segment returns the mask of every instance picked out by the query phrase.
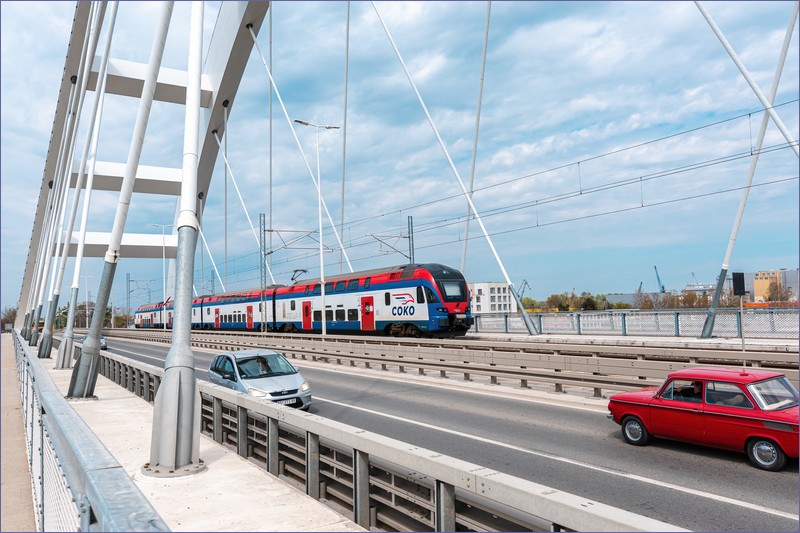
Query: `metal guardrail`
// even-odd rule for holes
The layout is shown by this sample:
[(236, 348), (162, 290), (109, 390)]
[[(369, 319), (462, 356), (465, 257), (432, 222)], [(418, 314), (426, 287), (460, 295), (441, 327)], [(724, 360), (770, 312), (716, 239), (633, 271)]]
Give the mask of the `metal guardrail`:
[(30, 472), (31, 470), (37, 531), (171, 531), (121, 466), (76, 413), (58, 390), (36, 354), (18, 332), (13, 330), (15, 353)]
[[(562, 392), (565, 386), (590, 388), (596, 397), (602, 397), (603, 391), (628, 390), (661, 383), (670, 372), (699, 365), (750, 366), (777, 370), (785, 373), (794, 383), (798, 383), (798, 349), (749, 350), (644, 346), (558, 343), (533, 340), (516, 341), (447, 339), (435, 340), (402, 339), (389, 337), (315, 336), (257, 333), (207, 332), (193, 331), (191, 337), (191, 346), (221, 351), (268, 346), (294, 358), (317, 360), (338, 364), (362, 365), (386, 370), (391, 367), (402, 373), (414, 368), (421, 374), (437, 371), (441, 377), (460, 375), (467, 381), (478, 375), (488, 378), (493, 385), (503, 381), (515, 381), (525, 389), (532, 383), (552, 384), (557, 392)], [(170, 342), (170, 332), (143, 330), (106, 330), (106, 334), (124, 338), (134, 338), (160, 342)]]
[[(696, 337), (701, 335), (706, 316), (707, 309), (665, 310), (644, 311), (640, 310), (584, 311), (549, 313), (529, 313), (541, 333), (548, 334), (582, 334)], [(717, 311), (714, 328), (714, 336), (725, 338), (760, 338), (799, 339), (800, 326), (798, 308), (768, 308), (763, 309), (747, 309), (742, 313), (737, 309), (721, 309)], [(475, 316), (475, 332), (528, 333), (520, 313), (479, 313)]]
[[(364, 527), (392, 531), (569, 531), (686, 531), (675, 526), (557, 490), (376, 434), (205, 382), (197, 382), (201, 397), (201, 428), (204, 433), (275, 475), (298, 484), (308, 495), (323, 500)], [(153, 401), (163, 373), (162, 368), (133, 361), (112, 353), (102, 354), (99, 365), (101, 374), (147, 401)]]

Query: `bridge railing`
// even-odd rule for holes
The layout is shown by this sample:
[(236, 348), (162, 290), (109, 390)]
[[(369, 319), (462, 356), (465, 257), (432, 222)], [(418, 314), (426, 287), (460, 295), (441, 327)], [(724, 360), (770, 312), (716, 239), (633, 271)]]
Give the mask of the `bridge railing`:
[[(706, 317), (706, 309), (682, 309), (678, 310), (633, 310), (583, 311), (529, 314), (541, 333), (550, 334), (561, 334), (618, 335), (696, 337), (701, 335)], [(730, 338), (758, 338), (797, 339), (800, 328), (797, 308), (766, 308), (762, 309), (747, 309), (742, 313), (737, 309), (721, 309), (717, 311), (713, 333), (715, 337)], [(523, 318), (519, 313), (477, 313), (475, 317), (475, 331), (480, 332), (528, 333)]]
[(21, 336), (18, 331), (14, 330), (15, 357), (23, 416), (29, 466), (32, 477), (35, 517), (38, 531), (169, 531), (168, 527), (121, 466), (72, 408), (57, 388), (35, 352)]
[[(273, 474), (298, 485), (310, 496), (321, 499), (365, 528), (402, 531), (683, 531), (675, 526), (557, 490), (315, 415), (303, 412), (198, 380), (201, 399), (201, 431), (211, 438)], [(163, 374), (162, 368), (133, 361), (112, 353), (101, 354), (100, 373), (121, 386), (148, 401), (153, 401)]]

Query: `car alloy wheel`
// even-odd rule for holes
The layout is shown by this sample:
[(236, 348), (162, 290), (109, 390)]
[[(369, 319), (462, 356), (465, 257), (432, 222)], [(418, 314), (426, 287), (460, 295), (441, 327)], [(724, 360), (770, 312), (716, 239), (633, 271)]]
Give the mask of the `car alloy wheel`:
[(753, 439), (748, 443), (747, 452), (749, 457), (753, 465), (761, 469), (771, 471), (779, 471), (785, 464), (786, 458), (784, 453), (776, 444), (769, 440), (763, 439)]
[(640, 446), (645, 445), (649, 439), (649, 434), (643, 423), (637, 417), (629, 416), (624, 419), (622, 423), (622, 431), (624, 439), (630, 444)]

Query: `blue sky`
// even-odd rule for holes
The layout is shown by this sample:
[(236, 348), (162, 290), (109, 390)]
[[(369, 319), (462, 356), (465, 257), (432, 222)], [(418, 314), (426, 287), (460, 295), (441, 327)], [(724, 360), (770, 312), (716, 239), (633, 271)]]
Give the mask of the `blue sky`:
[[(654, 264), (667, 290), (678, 291), (689, 282), (714, 283), (724, 257), (764, 109), (693, 2), (493, 2), (475, 173), (474, 202), (513, 283), (531, 285), (525, 294), (538, 299), (567, 291), (605, 293), (657, 290)], [(352, 2), (343, 237), (354, 270), (406, 263), (407, 235), (408, 216), (413, 216), (416, 261), (461, 267), (466, 201), (370, 3)], [(2, 307), (16, 306), (74, 11), (70, 2), (1, 2), (2, 31)], [(378, 2), (378, 9), (386, 22), (464, 183), (469, 184), (486, 12), (486, 2)], [(345, 2), (274, 2), (273, 7), (273, 76), (292, 120), (343, 125)], [(798, 268), (798, 160), (773, 123), (770, 123), (729, 271)], [(316, 193), (277, 100), (273, 102), (272, 225), (286, 242), (311, 234), (284, 248), (274, 239), (273, 270), (277, 282), (288, 283), (295, 269), (308, 269), (307, 277), (319, 276)], [(230, 113), (227, 155), (253, 223), (269, 209), (269, 80), (255, 50)], [(704, 3), (764, 93), (768, 93), (792, 9), (791, 2), (735, 2)], [(257, 245), (232, 183), (228, 184), (227, 289), (258, 287)], [(141, 159), (142, 164), (181, 167), (183, 108), (155, 103)], [(147, 63), (157, 7), (154, 3), (122, 2), (111, 56)], [(136, 110), (135, 101), (108, 96), (98, 159), (125, 162)], [(126, 272), (135, 280), (132, 307), (161, 297), (162, 260), (123, 259), (117, 268), (111, 302), (124, 305)], [(320, 133), (322, 192), (337, 225), (342, 211), (342, 130)], [(204, 231), (221, 274), (225, 277), (224, 170), (219, 157), (204, 217)], [(798, 138), (798, 30), (796, 26), (776, 100), (778, 116)], [(135, 194), (125, 231), (160, 233), (151, 223), (171, 224), (175, 200)], [(465, 269), (467, 281), (503, 281), (502, 273), (473, 220)], [(176, 3), (163, 65), (185, 70), (189, 3)], [(116, 193), (94, 192), (89, 231), (110, 231), (116, 206)], [(103, 260), (87, 257), (81, 273), (92, 276), (80, 295), (96, 294)], [(316, 166), (314, 129), (296, 130), (312, 168)], [(206, 254), (194, 285), (210, 287), (211, 264)], [(219, 2), (205, 4), (206, 42), (210, 37)], [(339, 252), (325, 253), (326, 274), (340, 272)], [(270, 46), (266, 20), (258, 40), (265, 54)], [(70, 258), (61, 294), (68, 294), (74, 260)], [(323, 241), (333, 249), (336, 241), (326, 220)]]

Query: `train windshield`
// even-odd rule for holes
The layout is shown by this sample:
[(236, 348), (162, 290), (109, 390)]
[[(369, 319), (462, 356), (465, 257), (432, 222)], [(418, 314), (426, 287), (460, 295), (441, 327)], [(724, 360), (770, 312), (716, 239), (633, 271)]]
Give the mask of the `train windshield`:
[(446, 302), (464, 301), (466, 298), (466, 286), (465, 282), (456, 280), (440, 280), (439, 283), (441, 291)]

